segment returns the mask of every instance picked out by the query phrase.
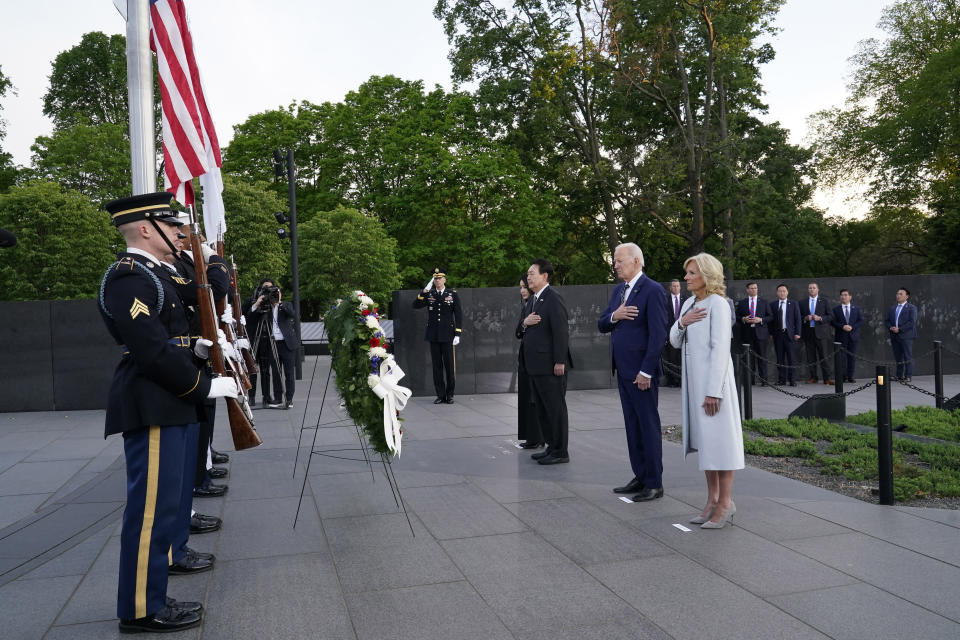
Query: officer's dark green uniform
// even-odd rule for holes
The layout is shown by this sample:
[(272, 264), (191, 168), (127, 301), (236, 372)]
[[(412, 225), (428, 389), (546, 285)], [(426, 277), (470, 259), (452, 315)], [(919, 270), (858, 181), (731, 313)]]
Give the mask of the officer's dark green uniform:
[(434, 383), (437, 396), (435, 404), (443, 402), (452, 403), (455, 389), (455, 365), (452, 340), (462, 334), (462, 310), (457, 291), (446, 287), (442, 290), (437, 290), (436, 278), (445, 278), (445, 274), (438, 268), (435, 268), (433, 274), (435, 285), (428, 293), (421, 293), (413, 303), (414, 308), (428, 307), (425, 340), (430, 343)]
[[(122, 628), (137, 630), (136, 624), (166, 624), (178, 629), (200, 623), (198, 612), (167, 608), (168, 555), (175, 526), (183, 478), (186, 429), (198, 421), (198, 407), (209, 393), (211, 381), (190, 348), (188, 320), (171, 271), (157, 262), (157, 256), (148, 256), (129, 248), (104, 274), (99, 293), (99, 307), (107, 328), (118, 344), (120, 360), (111, 383), (106, 414), (105, 435), (123, 433), (127, 480), (127, 504), (123, 515), (118, 592), (118, 613)], [(160, 234), (160, 224), (176, 223), (176, 213), (170, 209), (170, 195), (164, 193), (135, 196), (111, 202), (106, 206), (117, 226), (142, 220), (150, 221)], [(146, 623), (135, 620), (149, 618)]]

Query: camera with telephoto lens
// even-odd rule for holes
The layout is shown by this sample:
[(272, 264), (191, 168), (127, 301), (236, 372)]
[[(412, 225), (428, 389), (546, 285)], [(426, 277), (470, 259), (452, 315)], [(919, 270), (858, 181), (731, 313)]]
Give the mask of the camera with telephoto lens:
[(269, 286), (263, 288), (261, 292), (265, 299), (267, 301), (272, 304), (278, 303), (280, 300), (280, 288), (276, 286)]

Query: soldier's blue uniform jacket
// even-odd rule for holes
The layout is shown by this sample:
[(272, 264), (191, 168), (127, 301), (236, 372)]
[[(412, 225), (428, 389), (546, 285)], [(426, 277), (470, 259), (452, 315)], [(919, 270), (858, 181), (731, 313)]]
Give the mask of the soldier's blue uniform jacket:
[[(198, 303), (198, 290), (195, 280), (196, 276), (195, 265), (191, 255), (182, 251), (173, 265), (181, 277), (177, 282), (180, 296), (187, 307), (192, 337), (196, 338), (201, 333), (200, 319), (195, 307)], [(225, 260), (214, 254), (210, 259), (207, 268), (207, 278), (215, 301), (224, 300), (230, 288), (230, 278)], [(187, 282), (181, 285), (182, 280)]]
[(425, 340), (431, 342), (444, 342), (451, 343), (454, 337), (460, 335), (462, 331), (462, 315), (461, 304), (456, 290), (447, 287), (442, 294), (434, 287), (426, 294), (420, 293), (413, 304), (413, 308), (420, 308), (427, 307), (428, 311), (425, 333)]
[(189, 282), (166, 267), (140, 254), (123, 252), (105, 274), (100, 289), (100, 312), (109, 331), (119, 346), (121, 359), (115, 371), (110, 390), (106, 414), (105, 435), (141, 429), (154, 425), (181, 425), (197, 422), (197, 405), (202, 404), (209, 391), (210, 379), (190, 348), (190, 328), (181, 292), (189, 289)]

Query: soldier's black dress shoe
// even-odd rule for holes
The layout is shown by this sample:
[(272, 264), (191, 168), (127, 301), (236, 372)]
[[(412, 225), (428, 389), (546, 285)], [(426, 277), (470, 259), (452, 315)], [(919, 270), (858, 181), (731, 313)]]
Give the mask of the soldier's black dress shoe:
[(213, 467), (207, 471), (211, 478), (218, 479), (225, 478), (228, 474), (228, 469), (221, 467)]
[(440, 404), (444, 403), (444, 399), (438, 396), (434, 401), (433, 404)]
[(202, 611), (203, 607), (202, 603), (191, 601), (178, 601), (168, 596), (166, 599), (166, 606), (170, 608), (192, 613), (196, 613)]
[(213, 532), (219, 530), (222, 524), (222, 520), (217, 517), (195, 513), (190, 520), (190, 534), (201, 534)]
[(213, 553), (203, 552), (198, 551), (193, 549), (189, 547), (185, 547), (188, 556), (195, 557), (204, 560), (215, 561), (215, 556)]
[(198, 626), (202, 619), (201, 613), (181, 610), (170, 607), (165, 607), (156, 613), (141, 618), (131, 619), (120, 619), (119, 624), (119, 632), (121, 633), (159, 632), (157, 633), (175, 632)]
[(444, 399), (444, 403), (449, 404), (454, 404), (454, 401), (453, 396), (449, 396)]
[(212, 569), (214, 563), (212, 559), (207, 559), (188, 553), (184, 558), (177, 562), (170, 565), (168, 569), (169, 575), (188, 575), (208, 571)]
[(530, 449), (539, 448), (546, 445), (542, 442), (534, 442), (526, 441), (519, 446), (524, 449)]
[(193, 488), (193, 497), (201, 498), (202, 497), (218, 497), (223, 496), (229, 487), (225, 485), (218, 485), (211, 483), (209, 484)]
[(644, 486), (642, 482), (638, 478), (634, 477), (626, 485), (614, 488), (613, 491), (615, 493), (632, 493), (637, 492), (643, 490)]
[(538, 464), (543, 465), (551, 465), (565, 463), (569, 462), (569, 456), (560, 456), (551, 454), (543, 458), (537, 460)]
[(211, 448), (212, 456), (212, 462), (215, 464), (226, 464), (229, 460), (229, 455), (216, 451)]
[(549, 448), (544, 450), (544, 451), (532, 454), (531, 459), (539, 461), (540, 459), (545, 458), (551, 455)]
[(649, 501), (663, 497), (663, 489), (662, 488), (646, 488), (638, 494), (633, 496), (632, 501), (634, 502)]

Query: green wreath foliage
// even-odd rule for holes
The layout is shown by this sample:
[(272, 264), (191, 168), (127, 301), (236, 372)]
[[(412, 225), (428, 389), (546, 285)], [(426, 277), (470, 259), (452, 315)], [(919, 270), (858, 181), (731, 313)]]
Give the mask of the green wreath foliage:
[(367, 325), (367, 317), (382, 319), (377, 305), (361, 302), (366, 295), (356, 290), (350, 298), (338, 301), (324, 317), (332, 359), (332, 365), (336, 378), (336, 386), (350, 417), (362, 429), (376, 453), (391, 454), (384, 435), (383, 412), (383, 400), (378, 397), (369, 386), (368, 378), (371, 374), (378, 375), (381, 358), (369, 355), (372, 348), (387, 345), (381, 328), (372, 328)]

